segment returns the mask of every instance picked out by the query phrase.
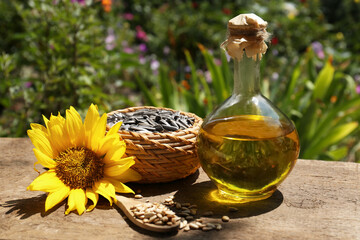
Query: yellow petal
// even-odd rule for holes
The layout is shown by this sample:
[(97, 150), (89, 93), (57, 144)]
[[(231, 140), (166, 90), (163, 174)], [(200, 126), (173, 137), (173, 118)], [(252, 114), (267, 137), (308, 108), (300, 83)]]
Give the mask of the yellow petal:
[(33, 148), (34, 154), (38, 161), (34, 164), (34, 168), (37, 172), (37, 168), (36, 170), (35, 165), (40, 164), (45, 167), (50, 169), (55, 167), (56, 166), (56, 162), (51, 158), (42, 152), (38, 149), (34, 148), (34, 150)]
[(65, 120), (61, 116), (57, 116), (55, 117), (52, 115), (48, 124), (49, 138), (53, 147), (53, 149), (55, 149), (57, 153), (59, 153), (67, 149), (71, 145), (69, 139), (65, 130)]
[(119, 161), (123, 156), (126, 150), (126, 145), (124, 141), (121, 141), (117, 143), (111, 146), (111, 147), (107, 152), (103, 160), (106, 164), (110, 164), (115, 161)]
[(123, 183), (129, 182), (133, 182), (138, 181), (142, 179), (142, 176), (136, 171), (130, 168), (120, 175), (116, 177), (115, 176), (116, 180), (117, 180)]
[(54, 192), (61, 188), (63, 188), (65, 185), (56, 175), (55, 171), (51, 170), (48, 171), (43, 173), (38, 176), (27, 188), (27, 190), (35, 191)]
[(91, 104), (88, 110), (87, 114), (85, 118), (84, 124), (85, 132), (85, 146), (90, 149), (91, 145), (91, 141), (93, 128), (94, 128), (100, 118), (97, 106), (93, 104)]
[(82, 146), (85, 134), (85, 130), (83, 125), (82, 120), (78, 112), (72, 107), (70, 107), (70, 110), (66, 110), (66, 117), (65, 126), (70, 142), (72, 146)]
[(48, 128), (48, 125), (49, 119), (48, 119), (43, 115), (42, 114), (43, 118), (46, 128)]
[(86, 197), (90, 199), (93, 203), (93, 205), (90, 205), (87, 209), (87, 211), (92, 211), (95, 207), (97, 204), (99, 198), (99, 194), (94, 192), (93, 189), (89, 188), (87, 188), (86, 191)]
[(125, 153), (126, 145), (124, 141), (120, 140), (120, 136), (118, 134), (116, 135), (106, 135), (100, 142), (100, 146), (97, 152), (98, 154), (98, 156), (103, 156), (107, 154), (107, 161), (109, 161), (111, 157), (114, 153), (116, 151), (119, 149), (121, 149), (118, 155), (120, 155), (120, 157)]
[(49, 193), (49, 194), (47, 197), (45, 204), (45, 211), (47, 211), (52, 208), (56, 205), (64, 200), (69, 195), (70, 189), (68, 186), (64, 185), (63, 187), (54, 192)]
[(31, 129), (37, 129), (41, 130), (46, 136), (48, 134), (48, 130), (42, 125), (41, 124), (31, 123), (30, 125)]
[(101, 195), (107, 199), (110, 203), (111, 206), (113, 202), (113, 198), (116, 202), (115, 195), (115, 188), (109, 181), (102, 179), (94, 184), (93, 190), (97, 193)]
[(101, 157), (105, 155), (115, 144), (119, 142), (119, 137), (114, 135), (106, 135), (105, 137), (101, 139), (98, 151), (96, 153), (98, 157)]
[(108, 168), (105, 164), (104, 171), (105, 176), (114, 177), (119, 177), (134, 164), (135, 164), (135, 162), (132, 157), (132, 159), (128, 161), (123, 164), (118, 164), (112, 165), (109, 167)]
[(115, 124), (107, 133), (107, 135), (118, 135), (119, 137), (118, 132), (122, 124), (122, 122), (119, 122)]
[(30, 139), (34, 146), (38, 149), (43, 153), (51, 158), (54, 158), (54, 152), (52, 148), (51, 144), (48, 138), (42, 130), (36, 129), (31, 129), (33, 130), (28, 130), (27, 133)]
[(72, 189), (69, 194), (68, 203), (68, 207), (66, 211), (65, 212), (66, 215), (70, 213), (71, 211), (76, 210), (77, 210), (78, 214), (80, 215), (84, 212), (86, 208), (85, 207), (87, 202), (87, 198), (83, 189)]
[(105, 137), (106, 128), (107, 114), (104, 113), (97, 123), (95, 127), (93, 128), (92, 133), (91, 140), (91, 144), (90, 149), (95, 152), (97, 152), (100, 146), (101, 139)]
[(106, 179), (115, 187), (115, 191), (119, 193), (133, 193), (134, 195), (134, 191), (124, 184), (119, 181), (117, 181), (113, 179)]

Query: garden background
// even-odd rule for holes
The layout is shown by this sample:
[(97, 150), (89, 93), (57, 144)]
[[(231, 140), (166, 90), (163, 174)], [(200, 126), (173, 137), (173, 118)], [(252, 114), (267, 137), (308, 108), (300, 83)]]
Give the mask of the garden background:
[(31, 122), (43, 123), (42, 117), (64, 112), (71, 104), (83, 115), (91, 103), (98, 104), (101, 113), (132, 106), (145, 105), (162, 106), (195, 113), (203, 117), (231, 94), (233, 65), (219, 47), (226, 37), (226, 25), (228, 20), (241, 13), (253, 12), (269, 22), (268, 31), (272, 33), (268, 51), (261, 63), (262, 92), (293, 120), (298, 130), (301, 142), (300, 158), (360, 162), (360, 64), (360, 0), (296, 0), (290, 1), (274, 0), (176, 1), (64, 0), (0, 0), (0, 137), (24, 137)]

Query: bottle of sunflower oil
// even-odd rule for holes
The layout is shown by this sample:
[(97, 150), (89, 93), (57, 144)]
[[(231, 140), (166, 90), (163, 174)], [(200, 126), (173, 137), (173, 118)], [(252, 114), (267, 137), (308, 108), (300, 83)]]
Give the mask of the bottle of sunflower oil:
[(273, 104), (260, 93), (259, 63), (267, 48), (265, 41), (269, 35), (266, 31), (267, 22), (254, 14), (242, 14), (228, 21), (228, 38), (222, 45), (223, 49), (231, 56), (234, 62), (234, 87), (232, 95), (205, 119), (198, 136), (198, 153), (201, 165), (203, 169), (209, 177), (217, 186), (218, 190), (215, 196), (222, 201), (225, 200), (240, 202), (256, 201), (270, 197), (277, 187), (288, 175), (294, 166), (300, 151), (298, 134), (292, 122)]

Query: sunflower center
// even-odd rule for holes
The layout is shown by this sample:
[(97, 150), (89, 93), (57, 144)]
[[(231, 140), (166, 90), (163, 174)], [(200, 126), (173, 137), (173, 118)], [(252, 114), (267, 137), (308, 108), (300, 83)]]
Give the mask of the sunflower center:
[(95, 182), (103, 178), (104, 172), (104, 164), (98, 156), (92, 151), (84, 147), (71, 147), (60, 153), (59, 155), (55, 160), (57, 163), (55, 170), (57, 176), (61, 181), (72, 189), (92, 187)]

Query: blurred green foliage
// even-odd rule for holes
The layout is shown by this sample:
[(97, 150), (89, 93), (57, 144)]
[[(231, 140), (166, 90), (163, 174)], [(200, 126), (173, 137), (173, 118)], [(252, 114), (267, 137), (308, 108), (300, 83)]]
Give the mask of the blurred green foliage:
[[(134, 69), (138, 64), (137, 54), (130, 54), (114, 50), (109, 52), (106, 48), (105, 39), (111, 19), (106, 16), (101, 16), (102, 12), (101, 3), (87, 2), (87, 6), (67, 1), (52, 1), (30, 0), (25, 3), (13, 1), (1, 1), (8, 14), (12, 11), (12, 16), (7, 19), (9, 23), (15, 18), (22, 30), (18, 32), (11, 28), (6, 38), (2, 38), (0, 45), (5, 47), (13, 41), (13, 48), (8, 46), (8, 53), (4, 53), (0, 59), (1, 71), (0, 126), (0, 136), (24, 136), (31, 122), (41, 122), (42, 114), (46, 116), (61, 111), (72, 105), (84, 111), (93, 102), (98, 104), (103, 111), (108, 111), (115, 106), (120, 107), (135, 104), (120, 94), (115, 94), (124, 83), (122, 76), (121, 65)], [(125, 32), (117, 32), (118, 41), (132, 37)]]
[(139, 0), (127, 1), (113, 0), (110, 13), (104, 10), (100, 0), (28, 0), (5, 0), (0, 2), (0, 67), (0, 136), (25, 136), (31, 122), (41, 122), (42, 114), (46, 116), (60, 112), (72, 105), (83, 113), (91, 103), (98, 104), (101, 111), (106, 112), (128, 106), (144, 104), (169, 107), (193, 112), (203, 117), (232, 93), (232, 66), (218, 46), (226, 37), (226, 22), (239, 13), (253, 12), (269, 22), (268, 31), (273, 34), (269, 40), (269, 49), (261, 64), (263, 93), (285, 112), (297, 126), (301, 141), (301, 157), (331, 160), (360, 161), (359, 103), (360, 83), (360, 43), (360, 4), (358, 0), (330, 1), (313, 0), (287, 1), (282, 0), (188, 1), (183, 0), (167, 1), (149, 1)]

